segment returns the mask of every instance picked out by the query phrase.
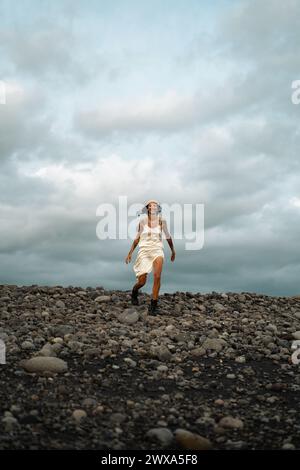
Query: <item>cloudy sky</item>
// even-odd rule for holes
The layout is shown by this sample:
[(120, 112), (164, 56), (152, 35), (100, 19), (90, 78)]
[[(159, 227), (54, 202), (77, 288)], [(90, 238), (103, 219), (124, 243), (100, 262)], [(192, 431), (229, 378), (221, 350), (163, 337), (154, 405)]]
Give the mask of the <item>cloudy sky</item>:
[[(110, 289), (130, 290), (135, 280), (132, 264), (126, 265), (124, 261), (132, 242), (131, 238), (101, 240), (96, 236), (97, 207), (110, 202), (118, 211), (119, 196), (126, 196), (130, 205), (155, 197), (165, 204), (204, 204), (204, 244), (202, 250), (186, 251), (184, 240), (174, 240), (178, 258), (171, 264), (168, 244), (164, 240), (165, 256), (161, 292), (187, 291), (198, 292), (254, 292), (272, 295), (300, 295), (300, 162), (300, 106), (292, 103), (292, 82), (300, 78), (300, 0), (294, 0), (148, 0), (50, 0), (0, 0), (0, 165), (0, 249), (1, 283), (23, 285), (103, 286)], [(144, 291), (151, 293), (152, 274)]]

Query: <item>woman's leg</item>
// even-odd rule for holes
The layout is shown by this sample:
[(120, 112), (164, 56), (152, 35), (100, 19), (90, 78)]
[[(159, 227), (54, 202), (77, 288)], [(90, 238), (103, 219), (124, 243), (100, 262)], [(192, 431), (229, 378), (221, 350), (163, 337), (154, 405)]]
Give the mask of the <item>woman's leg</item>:
[(158, 300), (159, 291), (161, 283), (161, 275), (163, 266), (164, 258), (161, 256), (159, 256), (154, 259), (153, 264), (153, 272), (154, 280), (152, 294), (152, 299)]
[(141, 287), (145, 285), (147, 278), (147, 273), (145, 273), (143, 274), (138, 277), (138, 281), (136, 283), (133, 288), (133, 290), (138, 291)]
[(141, 274), (143, 275), (138, 276), (138, 280), (136, 284), (134, 286), (131, 293), (131, 301), (133, 305), (139, 305), (138, 296), (138, 290), (146, 283), (147, 277), (147, 273)]

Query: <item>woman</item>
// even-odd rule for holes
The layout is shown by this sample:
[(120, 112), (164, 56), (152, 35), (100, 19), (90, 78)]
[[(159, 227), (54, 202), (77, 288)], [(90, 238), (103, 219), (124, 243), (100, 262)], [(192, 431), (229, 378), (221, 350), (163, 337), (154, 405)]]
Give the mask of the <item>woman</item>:
[(154, 200), (149, 200), (145, 205), (147, 215), (145, 219), (141, 220), (138, 226), (138, 232), (130, 250), (125, 260), (126, 264), (131, 261), (132, 254), (136, 246), (139, 244), (139, 252), (133, 267), (138, 282), (133, 287), (131, 295), (131, 300), (133, 305), (138, 305), (138, 290), (147, 282), (147, 276), (153, 269), (154, 275), (154, 280), (151, 300), (148, 311), (151, 315), (155, 315), (157, 311), (158, 296), (161, 282), (161, 275), (164, 259), (162, 236), (162, 232), (164, 232), (172, 253), (171, 258), (172, 263), (175, 259), (175, 251), (171, 236), (168, 231), (166, 221), (158, 215), (160, 207), (158, 201)]

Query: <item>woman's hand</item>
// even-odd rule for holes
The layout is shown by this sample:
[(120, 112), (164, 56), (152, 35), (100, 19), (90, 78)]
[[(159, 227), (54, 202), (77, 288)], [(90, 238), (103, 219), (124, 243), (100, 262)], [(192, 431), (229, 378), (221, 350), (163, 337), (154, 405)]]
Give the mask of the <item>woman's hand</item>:
[(171, 256), (171, 261), (173, 262), (175, 259), (176, 255), (175, 250), (173, 250)]
[(129, 252), (125, 260), (126, 264), (130, 263), (131, 262), (132, 254), (130, 253)]

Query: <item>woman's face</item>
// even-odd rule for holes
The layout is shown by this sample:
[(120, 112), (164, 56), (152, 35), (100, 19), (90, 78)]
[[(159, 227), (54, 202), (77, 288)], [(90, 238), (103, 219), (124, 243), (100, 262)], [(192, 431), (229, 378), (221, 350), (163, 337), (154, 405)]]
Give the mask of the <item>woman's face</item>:
[(151, 202), (150, 204), (149, 202), (148, 209), (151, 214), (156, 214), (157, 212), (158, 207), (157, 203), (153, 202)]

